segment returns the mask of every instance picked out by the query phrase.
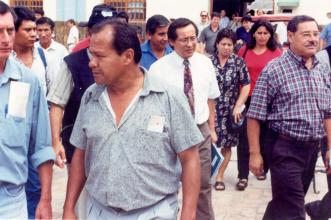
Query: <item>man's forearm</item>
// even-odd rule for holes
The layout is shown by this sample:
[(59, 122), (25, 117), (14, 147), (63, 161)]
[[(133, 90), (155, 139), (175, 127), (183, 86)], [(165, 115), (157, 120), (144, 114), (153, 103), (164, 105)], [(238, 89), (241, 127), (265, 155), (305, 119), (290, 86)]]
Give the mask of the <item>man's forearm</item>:
[(41, 185), (41, 196), (40, 200), (51, 201), (51, 193), (52, 175), (52, 169), (53, 163), (52, 161), (48, 161), (43, 163), (38, 167), (39, 176)]
[(51, 131), (52, 137), (52, 141), (53, 147), (55, 147), (54, 144), (55, 145), (61, 141), (60, 135), (61, 131), (63, 115), (64, 109), (61, 107), (57, 105), (53, 104), (51, 104), (51, 107), (49, 115), (50, 115)]
[(327, 149), (331, 150), (330, 149), (331, 145), (331, 118), (327, 118), (329, 119), (324, 119), (324, 127), (326, 132), (327, 138)]
[(250, 154), (260, 154), (260, 145), (259, 141), (260, 131), (260, 122), (257, 120), (251, 118), (247, 118), (247, 133), (249, 145), (249, 150)]
[(80, 149), (76, 148), (73, 156), (70, 168), (70, 173), (67, 185), (67, 192), (64, 207), (64, 209), (71, 209), (73, 210), (86, 180), (84, 163), (85, 151)]
[(208, 123), (210, 130), (213, 131), (215, 130), (215, 101), (212, 99), (208, 99), (209, 114)]
[(185, 219), (195, 219), (196, 210), (197, 204), (200, 188), (200, 162), (198, 149), (195, 147), (193, 147), (180, 153), (179, 156), (181, 162), (182, 168), (182, 179), (183, 187), (182, 185), (183, 193), (182, 218), (185, 216)]

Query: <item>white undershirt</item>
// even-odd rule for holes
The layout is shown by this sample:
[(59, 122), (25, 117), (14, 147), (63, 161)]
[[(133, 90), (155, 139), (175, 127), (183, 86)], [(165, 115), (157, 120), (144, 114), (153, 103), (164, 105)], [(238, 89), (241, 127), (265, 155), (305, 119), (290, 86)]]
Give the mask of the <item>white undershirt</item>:
[[(115, 125), (116, 123), (116, 115), (113, 109), (111, 104), (110, 97), (106, 88), (105, 89), (102, 94), (102, 97), (105, 102), (108, 109), (113, 117)], [(140, 89), (135, 96), (131, 101), (127, 108), (126, 109), (122, 116), (122, 118), (124, 118), (131, 108), (137, 104), (137, 101), (142, 91), (142, 89)]]

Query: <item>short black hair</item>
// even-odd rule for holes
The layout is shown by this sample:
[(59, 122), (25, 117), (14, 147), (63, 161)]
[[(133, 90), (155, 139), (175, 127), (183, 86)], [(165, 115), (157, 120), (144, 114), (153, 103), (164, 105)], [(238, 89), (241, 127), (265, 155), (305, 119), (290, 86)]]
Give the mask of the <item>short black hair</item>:
[(48, 24), (53, 32), (55, 25), (55, 24), (53, 20), (47, 17), (42, 17), (36, 21), (36, 25), (39, 25)]
[(256, 39), (255, 41), (254, 35), (258, 28), (262, 26), (265, 27), (270, 34), (270, 37), (267, 43), (267, 48), (273, 51), (275, 51), (277, 48), (277, 43), (275, 37), (274, 29), (271, 23), (268, 21), (264, 19), (260, 19), (255, 22), (250, 30), (250, 40), (247, 44), (247, 48), (250, 49), (251, 49), (255, 48), (256, 44)]
[(40, 14), (40, 15), (44, 16), (44, 10), (41, 8), (37, 8), (35, 9), (34, 10), (35, 15), (36, 14)]
[(69, 23), (73, 23), (71, 24), (76, 25), (76, 23), (74, 19), (69, 19), (65, 22)]
[(215, 40), (214, 47), (214, 51), (217, 51), (217, 46), (222, 39), (225, 38), (229, 38), (233, 43), (234, 45), (236, 42), (236, 35), (232, 29), (228, 28), (225, 28), (218, 32), (218, 33)]
[(177, 18), (179, 19), (175, 19), (169, 26), (168, 31), (168, 37), (169, 39), (174, 41), (178, 38), (176, 30), (178, 30), (177, 29), (185, 27), (189, 25), (193, 25), (195, 29), (196, 36), (198, 36), (198, 29), (195, 23), (192, 21), (186, 18)]
[(134, 51), (134, 60), (137, 65), (140, 61), (142, 54), (139, 40), (137, 36), (136, 29), (134, 26), (130, 25), (127, 23), (120, 21), (117, 19), (109, 19), (99, 23), (95, 24), (92, 28), (91, 30), (91, 34), (96, 34), (100, 32), (106, 28), (106, 27), (110, 27), (112, 30), (113, 35), (112, 37), (112, 41), (110, 46), (120, 55), (125, 51), (128, 49), (133, 49)]
[(36, 20), (35, 16), (33, 11), (26, 7), (22, 6), (18, 6), (13, 8), (14, 11), (17, 16), (17, 20), (15, 22), (15, 30), (17, 31), (21, 25), (23, 21), (31, 21), (35, 22)]
[(217, 12), (212, 12), (211, 16), (211, 20), (213, 17), (217, 17), (220, 18), (221, 16), (221, 14)]
[(161, 15), (154, 15), (148, 19), (146, 23), (146, 32), (152, 35), (156, 32), (157, 28), (164, 27), (168, 26), (170, 22), (165, 16)]
[(130, 22), (129, 21), (129, 16), (127, 12), (123, 11), (122, 11), (117, 14), (117, 18), (121, 18), (125, 19), (126, 23)]
[(287, 27), (287, 31), (293, 32), (293, 33), (297, 31), (298, 27), (299, 24), (305, 22), (309, 22), (311, 21), (315, 22), (317, 26), (318, 26), (318, 25), (315, 19), (309, 16), (305, 15), (297, 15), (299, 16), (294, 16), (288, 23)]
[(6, 4), (2, 1), (0, 1), (0, 15), (4, 15), (8, 13), (11, 13), (13, 17), (14, 22), (16, 21), (17, 17), (14, 11)]
[(249, 21), (250, 22), (252, 22), (252, 17), (250, 15), (246, 15), (242, 17), (241, 22), (241, 23)]

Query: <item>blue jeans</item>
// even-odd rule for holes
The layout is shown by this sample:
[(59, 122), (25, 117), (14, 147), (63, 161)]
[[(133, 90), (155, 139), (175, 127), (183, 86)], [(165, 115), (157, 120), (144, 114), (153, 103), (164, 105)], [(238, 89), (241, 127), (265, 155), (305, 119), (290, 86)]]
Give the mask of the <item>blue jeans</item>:
[(24, 189), (24, 185), (17, 186), (10, 183), (6, 183), (0, 182), (0, 219), (27, 219), (28, 216), (27, 213), (26, 197)]
[(25, 186), (26, 195), (27, 203), (28, 215), (29, 219), (35, 219), (35, 212), (40, 199), (41, 193), (41, 189), (38, 172), (37, 172), (35, 168), (33, 168), (32, 163), (31, 165), (29, 161), (28, 168), (28, 180)]

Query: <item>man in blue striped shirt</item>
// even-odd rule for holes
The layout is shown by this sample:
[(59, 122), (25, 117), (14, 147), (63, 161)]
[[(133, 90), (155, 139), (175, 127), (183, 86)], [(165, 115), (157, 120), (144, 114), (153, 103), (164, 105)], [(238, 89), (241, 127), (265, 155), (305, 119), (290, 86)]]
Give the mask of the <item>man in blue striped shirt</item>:
[(27, 206), (25, 190), (24, 189), (28, 174), (28, 158), (34, 167), (38, 168), (42, 190), (40, 201), (36, 210), (36, 218), (41, 219), (52, 219), (51, 200), (51, 190), (52, 168), (53, 160), (56, 158), (51, 145), (50, 126), (48, 116), (48, 109), (41, 85), (36, 76), (27, 68), (10, 55), (13, 47), (15, 32), (14, 19), (15, 15), (6, 4), (0, 1), (0, 132), (0, 219), (27, 219)]

